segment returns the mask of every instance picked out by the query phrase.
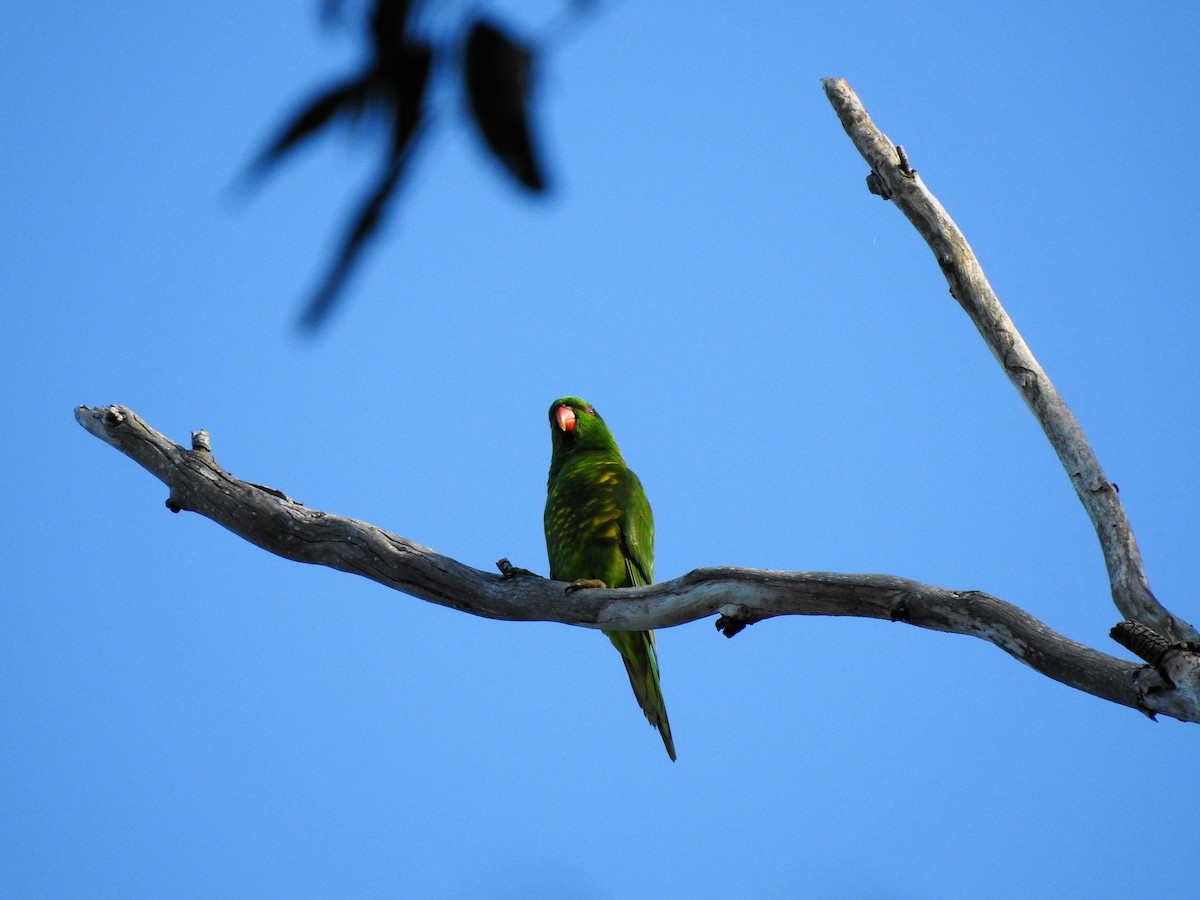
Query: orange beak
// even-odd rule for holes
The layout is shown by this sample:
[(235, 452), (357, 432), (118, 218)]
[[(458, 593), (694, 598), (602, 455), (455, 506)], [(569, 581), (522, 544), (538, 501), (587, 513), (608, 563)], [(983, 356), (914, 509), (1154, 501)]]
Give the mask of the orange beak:
[(557, 408), (555, 413), (558, 426), (562, 432), (570, 432), (574, 430), (576, 425), (576, 415), (573, 409), (565, 405)]

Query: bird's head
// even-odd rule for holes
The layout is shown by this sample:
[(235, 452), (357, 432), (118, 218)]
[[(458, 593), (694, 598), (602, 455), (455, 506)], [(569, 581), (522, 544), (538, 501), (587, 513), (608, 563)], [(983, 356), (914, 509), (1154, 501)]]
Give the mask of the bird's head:
[(557, 400), (550, 406), (549, 415), (552, 439), (552, 450), (554, 458), (581, 451), (608, 451), (621, 458), (616, 444), (608, 428), (593, 406), (578, 397), (565, 397)]

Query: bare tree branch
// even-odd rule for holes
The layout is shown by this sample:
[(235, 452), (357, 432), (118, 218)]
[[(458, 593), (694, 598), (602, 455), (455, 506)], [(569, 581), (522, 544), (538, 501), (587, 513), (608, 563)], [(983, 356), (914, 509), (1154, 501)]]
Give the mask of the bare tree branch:
[(827, 78), (824, 87), (848, 134), (871, 167), (868, 188), (897, 204), (930, 245), (951, 289), (1043, 427), (1096, 528), (1109, 573), (1114, 601), (1127, 620), (1113, 629), (1112, 637), (1151, 664), (1139, 666), (1071, 641), (1012, 604), (978, 591), (958, 592), (893, 576), (756, 570), (729, 567), (699, 569), (671, 581), (622, 590), (580, 590), (565, 598), (565, 584), (547, 580), (500, 560), (500, 575), (478, 570), (366, 523), (306, 508), (279, 491), (235, 479), (214, 461), (207, 432), (195, 432), (190, 450), (179, 447), (124, 407), (77, 408), (76, 419), (83, 427), (148, 469), (169, 487), (168, 508), (198, 512), (273, 554), (357, 574), (424, 600), (484, 617), (517, 621), (548, 621), (609, 630), (640, 630), (673, 626), (719, 613), (717, 627), (729, 637), (753, 622), (780, 615), (831, 615), (884, 619), (985, 639), (1037, 671), (1074, 688), (1152, 715), (1160, 713), (1185, 721), (1200, 722), (1200, 641), (1194, 628), (1168, 613), (1150, 592), (1135, 541), (1114, 486), (1107, 481), (1078, 424), (998, 302), (963, 235), (917, 177), (901, 147), (894, 147), (876, 128), (845, 81)]
[(502, 563), (502, 575), (481, 571), (364, 522), (305, 508), (279, 491), (239, 480), (221, 468), (212, 456), (207, 432), (196, 432), (191, 450), (176, 445), (125, 407), (77, 408), (74, 416), (84, 428), (143, 466), (169, 487), (169, 509), (196, 511), (256, 545), (286, 558), (357, 574), (420, 599), (484, 617), (516, 621), (546, 621), (612, 630), (639, 630), (672, 626), (719, 614), (718, 627), (730, 637), (747, 624), (782, 615), (833, 615), (883, 619), (985, 639), (1035, 670), (1076, 689), (1151, 714), (1161, 713), (1185, 721), (1200, 722), (1200, 656), (1182, 647), (1170, 655), (1172, 681), (1151, 666), (1139, 666), (1071, 641), (1011, 604), (978, 591), (959, 592), (886, 575), (787, 572), (726, 567), (698, 569), (677, 579), (639, 588), (577, 591), (565, 598), (565, 586)]
[(993, 291), (965, 237), (911, 167), (902, 147), (895, 147), (874, 124), (845, 80), (829, 77), (823, 81), (824, 90), (852, 142), (871, 168), (867, 187), (895, 203), (929, 245), (949, 284), (951, 294), (968, 314), (1007, 375), (1034, 414), (1056, 452), (1096, 530), (1109, 575), (1113, 601), (1124, 618), (1143, 623), (1173, 641), (1196, 641), (1200, 636), (1192, 626), (1167, 612), (1150, 590), (1134, 536), (1117, 494), (1116, 486), (1108, 481), (1076, 420), (1022, 338)]

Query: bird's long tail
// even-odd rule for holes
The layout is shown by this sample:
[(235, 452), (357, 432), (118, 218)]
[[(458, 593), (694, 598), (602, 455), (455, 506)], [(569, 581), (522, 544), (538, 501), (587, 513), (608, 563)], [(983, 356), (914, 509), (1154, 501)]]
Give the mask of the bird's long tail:
[(653, 631), (638, 632), (604, 632), (620, 652), (635, 695), (650, 724), (657, 729), (672, 761), (677, 758), (661, 688)]

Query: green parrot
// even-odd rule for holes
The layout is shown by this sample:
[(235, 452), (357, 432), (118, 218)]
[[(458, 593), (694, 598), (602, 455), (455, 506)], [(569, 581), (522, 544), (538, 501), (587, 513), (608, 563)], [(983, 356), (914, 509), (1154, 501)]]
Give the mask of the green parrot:
[[(567, 397), (554, 401), (549, 410), (552, 445), (544, 523), (551, 579), (572, 582), (568, 590), (590, 587), (618, 588), (650, 584), (653, 572), (653, 516), (639, 479), (626, 465), (609, 429), (591, 405), (579, 398)], [(658, 730), (671, 760), (677, 759), (661, 689), (653, 632), (604, 632), (620, 652), (635, 695), (650, 724)]]

